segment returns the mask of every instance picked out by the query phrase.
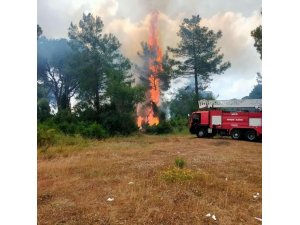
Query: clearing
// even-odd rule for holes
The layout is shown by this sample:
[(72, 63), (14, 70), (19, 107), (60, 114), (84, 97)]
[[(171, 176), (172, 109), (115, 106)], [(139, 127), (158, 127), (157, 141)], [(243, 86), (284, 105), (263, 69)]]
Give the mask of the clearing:
[[(112, 225), (125, 224), (130, 225), (141, 224), (188, 225), (199, 224), (248, 225), (262, 224), (259, 220), (262, 216), (262, 151), (262, 144), (223, 138), (215, 139), (199, 139), (191, 135), (166, 135), (162, 136), (139, 135), (130, 137), (111, 138), (104, 141), (89, 141), (83, 144), (73, 143), (63, 146), (53, 146), (43, 153), (39, 150), (38, 155), (38, 224), (79, 224), (95, 224)], [(183, 169), (173, 169), (177, 157), (183, 158), (187, 164)]]

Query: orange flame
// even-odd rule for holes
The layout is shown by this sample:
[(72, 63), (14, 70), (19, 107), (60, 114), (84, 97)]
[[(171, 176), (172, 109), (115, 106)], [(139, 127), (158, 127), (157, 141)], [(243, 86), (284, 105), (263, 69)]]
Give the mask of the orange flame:
[(148, 66), (150, 74), (149, 78), (150, 88), (147, 93), (147, 101), (149, 104), (145, 108), (139, 107), (137, 108), (138, 114), (137, 123), (140, 128), (143, 123), (148, 123), (150, 126), (159, 124), (159, 118), (155, 113), (153, 109), (153, 104), (159, 105), (160, 101), (160, 90), (159, 86), (160, 82), (158, 75), (162, 70), (162, 52), (159, 46), (158, 33), (157, 23), (158, 25), (158, 17), (159, 13), (154, 11), (151, 15), (150, 26), (149, 32), (148, 45), (151, 55), (148, 62)]

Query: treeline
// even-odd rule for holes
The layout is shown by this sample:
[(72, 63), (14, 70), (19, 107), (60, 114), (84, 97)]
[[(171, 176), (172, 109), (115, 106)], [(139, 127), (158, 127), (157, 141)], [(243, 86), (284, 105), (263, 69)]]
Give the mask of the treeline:
[[(68, 32), (68, 39), (48, 39), (42, 35), (42, 28), (38, 25), (37, 32), (37, 69), (38, 87), (37, 99), (38, 133), (39, 137), (45, 136), (50, 129), (72, 135), (79, 134), (86, 137), (101, 138), (113, 135), (127, 135), (138, 130), (136, 123), (136, 106), (145, 100), (146, 85), (139, 86), (134, 84), (132, 69), (132, 63), (120, 52), (121, 42), (112, 34), (103, 33), (104, 25), (100, 17), (95, 17), (91, 14), (84, 14), (78, 25), (71, 23)], [(166, 108), (158, 110), (161, 123), (154, 127), (145, 126), (146, 131), (150, 133), (166, 133), (186, 126), (186, 118), (188, 110), (197, 109), (197, 99), (188, 92), (190, 99), (180, 99), (183, 91), (180, 91), (172, 104), (167, 102), (163, 105), (170, 105), (172, 121), (166, 121)], [(210, 73), (221, 73), (229, 65), (216, 69), (222, 60), (222, 55), (218, 56), (218, 50), (214, 50), (217, 39), (221, 37), (220, 33), (215, 34), (204, 27), (203, 34), (199, 33), (200, 26), (198, 24), (200, 20), (199, 16), (189, 20), (185, 20), (183, 24), (191, 23), (193, 28), (189, 31), (181, 27), (189, 39), (194, 38), (193, 31), (197, 36), (202, 35), (212, 51), (203, 57), (217, 57), (212, 66), (199, 57), (193, 61), (199, 64), (206, 63), (207, 71), (195, 71), (195, 79), (199, 78), (208, 84)], [(174, 52), (180, 59), (187, 52), (191, 56), (187, 56), (185, 62), (169, 58), (168, 54), (164, 55), (163, 66), (164, 70), (160, 77), (162, 81), (162, 90), (166, 91), (169, 87), (170, 79), (193, 72), (193, 66), (189, 57), (197, 57), (194, 46), (190, 45), (191, 40), (183, 40), (185, 44), (180, 44), (182, 49), (170, 48), (170, 52)], [(142, 44), (141, 58), (147, 59), (147, 46)], [(180, 112), (181, 107), (185, 100), (194, 107), (187, 107), (185, 112)], [(139, 75), (144, 77), (140, 80), (146, 79), (149, 72), (145, 71)], [(196, 89), (196, 94), (200, 90), (203, 83), (198, 83)], [(203, 50), (203, 46), (199, 42), (197, 46)], [(184, 33), (178, 34), (183, 38)]]
[[(92, 138), (102, 138), (114, 135), (127, 135), (138, 130), (136, 119), (136, 105), (144, 102), (146, 90), (150, 87), (142, 82), (137, 86), (133, 74), (133, 64), (120, 52), (121, 42), (112, 34), (107, 34), (103, 32), (104, 25), (100, 17), (95, 17), (91, 14), (84, 15), (77, 25), (72, 23), (68, 30), (68, 39), (49, 39), (43, 35), (43, 29), (37, 25), (37, 99), (38, 139), (41, 143), (56, 132), (72, 135), (79, 135)], [(191, 19), (184, 19), (180, 26), (178, 34), (180, 41), (176, 47), (168, 47), (166, 52), (163, 56), (162, 66), (163, 70), (159, 75), (162, 91), (167, 91), (170, 87), (170, 80), (182, 76), (191, 76), (195, 80), (193, 87), (184, 87), (176, 93), (174, 99), (169, 102), (163, 102), (162, 107), (157, 109), (160, 120), (159, 125), (151, 127), (146, 126), (145, 130), (149, 133), (166, 133), (174, 131), (182, 131), (187, 125), (187, 114), (197, 109), (197, 101), (203, 97), (211, 99), (215, 96), (203, 96), (202, 94), (212, 80), (212, 75), (221, 74), (230, 67), (230, 62), (223, 62), (223, 55), (217, 45), (217, 41), (223, 36), (221, 31), (215, 32), (204, 26), (200, 26), (201, 17), (193, 15)], [(149, 51), (147, 44), (142, 42), (142, 50), (138, 53), (142, 60), (148, 60)], [(146, 80), (149, 75), (148, 67), (143, 66), (138, 70), (141, 81)], [(145, 61), (144, 66), (149, 64)]]

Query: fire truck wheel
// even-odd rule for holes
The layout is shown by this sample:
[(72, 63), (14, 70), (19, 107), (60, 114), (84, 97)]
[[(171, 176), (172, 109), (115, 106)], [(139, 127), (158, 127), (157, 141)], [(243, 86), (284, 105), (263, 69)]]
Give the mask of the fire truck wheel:
[(205, 137), (206, 136), (206, 132), (204, 128), (200, 128), (197, 133), (197, 137), (200, 138)]
[(231, 135), (232, 139), (233, 139), (237, 140), (241, 138), (242, 134), (241, 130), (237, 129), (235, 129), (231, 131)]
[(257, 135), (255, 131), (253, 130), (249, 130), (248, 132), (247, 130), (246, 137), (248, 141), (255, 141), (257, 139)]

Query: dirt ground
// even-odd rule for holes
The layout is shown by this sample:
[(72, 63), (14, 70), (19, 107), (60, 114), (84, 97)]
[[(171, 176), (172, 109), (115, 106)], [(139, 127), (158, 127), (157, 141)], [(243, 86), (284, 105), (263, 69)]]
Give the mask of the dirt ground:
[[(38, 172), (37, 176), (38, 188), (38, 224), (76, 224), (80, 225), (85, 224), (125, 224), (129, 225), (142, 224), (187, 225), (200, 224), (249, 225), (261, 224), (262, 208), (262, 144), (257, 142), (237, 141), (229, 139), (199, 139), (191, 135), (177, 135), (157, 136), (139, 135), (134, 137), (120, 138), (113, 138), (103, 141), (94, 141), (82, 146), (73, 145), (69, 146), (55, 146), (48, 149), (46, 153), (38, 153)], [(175, 158), (183, 158), (187, 165), (182, 169), (175, 169)], [(185, 180), (182, 174), (189, 174)]]

